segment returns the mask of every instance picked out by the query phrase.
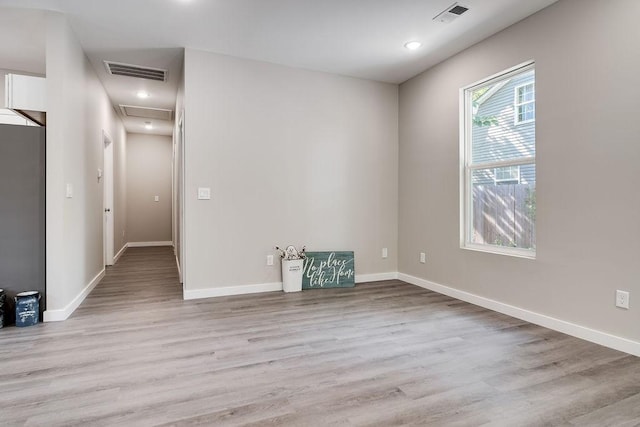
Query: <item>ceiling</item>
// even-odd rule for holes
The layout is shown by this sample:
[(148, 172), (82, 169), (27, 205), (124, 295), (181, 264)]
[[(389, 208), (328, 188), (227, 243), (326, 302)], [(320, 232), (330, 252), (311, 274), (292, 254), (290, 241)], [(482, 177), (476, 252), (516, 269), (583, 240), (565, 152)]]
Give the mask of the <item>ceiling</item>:
[[(448, 25), (431, 19), (453, 4), (455, 0), (121, 0), (99, 1), (75, 0), (0, 0), (0, 6), (52, 10), (64, 12), (115, 105), (122, 104), (174, 109), (184, 46), (191, 48), (296, 67), (392, 83), (401, 83), (428, 68), (553, 3), (558, 0), (459, 0), (459, 4), (470, 10)], [(19, 49), (20, 42), (13, 32), (15, 50), (0, 42), (0, 67), (35, 72), (39, 61), (32, 59), (41, 54), (33, 42), (36, 33), (44, 28), (37, 20), (43, 16), (37, 11), (29, 26), (19, 25), (19, 30), (32, 40), (29, 50)], [(169, 80), (165, 83), (108, 75), (103, 64), (104, 60), (168, 69)], [(17, 21), (7, 17), (6, 11), (2, 11), (0, 21), (0, 36), (4, 36)], [(145, 132), (142, 119), (124, 119), (128, 132)], [(171, 134), (171, 122), (155, 124), (152, 133)], [(409, 40), (420, 40), (424, 45), (419, 49), (410, 52), (402, 45)], [(143, 101), (134, 96), (139, 89), (146, 89), (152, 95)], [(25, 15), (26, 11), (13, 11)]]

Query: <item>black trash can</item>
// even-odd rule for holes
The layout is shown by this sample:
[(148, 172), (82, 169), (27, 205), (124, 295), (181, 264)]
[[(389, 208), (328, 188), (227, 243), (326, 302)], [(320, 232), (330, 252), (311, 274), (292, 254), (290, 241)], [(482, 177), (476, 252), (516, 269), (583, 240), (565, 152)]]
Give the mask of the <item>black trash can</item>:
[(19, 293), (15, 297), (15, 309), (16, 327), (22, 327), (33, 326), (39, 322), (39, 307), (40, 293), (37, 291), (28, 291)]

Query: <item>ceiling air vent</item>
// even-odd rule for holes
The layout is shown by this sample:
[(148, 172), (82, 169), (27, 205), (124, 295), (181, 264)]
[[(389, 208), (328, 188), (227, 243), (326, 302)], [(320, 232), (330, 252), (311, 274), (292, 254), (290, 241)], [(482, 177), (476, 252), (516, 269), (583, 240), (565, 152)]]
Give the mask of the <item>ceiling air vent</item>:
[(173, 110), (164, 109), (143, 107), (137, 106), (124, 105), (120, 104), (119, 107), (123, 115), (127, 117), (135, 117), (148, 119), (161, 120), (172, 120), (173, 114)]
[(108, 61), (104, 61), (107, 71), (112, 75), (132, 77), (147, 79), (157, 81), (167, 81), (167, 70), (139, 66)]
[(461, 15), (469, 10), (467, 7), (461, 6), (455, 3), (449, 7), (445, 10), (433, 18), (433, 20), (444, 23), (450, 23)]

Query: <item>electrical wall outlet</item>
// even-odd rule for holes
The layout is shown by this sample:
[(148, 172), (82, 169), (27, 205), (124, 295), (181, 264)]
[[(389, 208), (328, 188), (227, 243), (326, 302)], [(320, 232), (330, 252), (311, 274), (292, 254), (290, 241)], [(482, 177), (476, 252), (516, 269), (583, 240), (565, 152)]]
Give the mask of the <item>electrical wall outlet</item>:
[(382, 258), (384, 259), (388, 258), (388, 249), (386, 248), (382, 248)]
[(267, 267), (268, 266), (273, 266), (274, 264), (274, 256), (272, 255), (267, 255), (266, 260)]
[(426, 254), (423, 252), (421, 252), (420, 255), (420, 263), (426, 263)]
[(616, 290), (616, 306), (621, 308), (628, 309), (629, 309), (629, 296), (630, 298), (629, 292), (620, 290)]

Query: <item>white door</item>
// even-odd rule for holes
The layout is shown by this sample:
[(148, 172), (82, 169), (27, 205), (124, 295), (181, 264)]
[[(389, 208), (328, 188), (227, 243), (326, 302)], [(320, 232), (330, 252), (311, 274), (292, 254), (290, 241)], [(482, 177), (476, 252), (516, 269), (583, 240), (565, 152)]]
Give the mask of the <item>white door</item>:
[(104, 243), (104, 265), (113, 265), (114, 259), (114, 216), (113, 207), (113, 145), (110, 137), (103, 130), (104, 154), (103, 183), (104, 205), (104, 225), (103, 229)]

